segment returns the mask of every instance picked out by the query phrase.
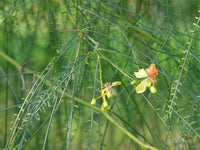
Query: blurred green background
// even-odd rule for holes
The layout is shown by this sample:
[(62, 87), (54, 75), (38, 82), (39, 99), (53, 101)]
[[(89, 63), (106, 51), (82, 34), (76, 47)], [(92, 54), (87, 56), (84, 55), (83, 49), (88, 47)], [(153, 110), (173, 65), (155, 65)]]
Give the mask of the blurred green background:
[[(106, 58), (102, 57), (101, 62), (103, 82), (122, 81), (122, 85), (115, 88), (118, 92), (118, 96), (112, 99), (108, 104), (113, 105), (112, 111), (108, 113), (123, 127), (144, 142), (161, 149), (199, 149), (199, 130), (200, 120), (199, 115), (200, 94), (199, 90), (200, 84), (200, 48), (198, 26), (193, 23), (198, 23), (200, 0), (191, 1), (169, 0), (96, 0), (36, 0), (32, 1), (24, 0), (1, 0), (0, 5), (0, 126), (0, 147), (5, 148), (10, 138), (11, 130), (21, 107), (25, 100), (29, 100), (30, 108), (24, 107), (32, 116), (27, 132), (24, 125), (16, 133), (16, 140), (10, 149), (110, 149), (140, 149), (140, 147), (100, 113), (92, 108), (78, 102), (73, 102), (73, 96), (81, 99), (90, 104), (91, 98), (100, 96), (100, 72), (94, 47), (97, 46)], [(158, 92), (154, 95), (147, 90), (144, 94), (137, 94), (130, 82), (132, 81), (119, 71), (121, 70), (134, 78), (134, 72), (141, 68), (147, 69), (154, 62), (159, 71), (158, 82), (156, 86)], [(56, 90), (63, 91), (67, 87), (65, 96), (59, 105), (58, 101), (62, 94)], [(58, 111), (52, 116), (54, 105), (59, 106)], [(37, 105), (41, 100), (45, 100), (45, 105), (40, 104), (37, 109)], [(81, 49), (77, 59), (76, 55), (77, 49)], [(23, 91), (22, 75), (24, 79), (25, 89)], [(35, 93), (31, 98), (27, 95), (34, 91)], [(22, 63), (27, 63), (22, 72)], [(52, 118), (51, 126), (49, 129), (48, 122)], [(193, 35), (190, 30), (195, 30)], [(101, 100), (97, 106), (101, 106)], [(48, 138), (44, 137), (48, 132)], [(37, 113), (33, 110), (39, 109)], [(119, 67), (114, 67), (112, 63)], [(17, 128), (21, 127), (18, 123)], [(72, 69), (72, 78), (70, 76)], [(21, 119), (26, 117), (22, 115)], [(95, 45), (96, 41), (99, 45)], [(39, 77), (43, 71), (45, 72)], [(173, 115), (169, 116), (173, 111)]]

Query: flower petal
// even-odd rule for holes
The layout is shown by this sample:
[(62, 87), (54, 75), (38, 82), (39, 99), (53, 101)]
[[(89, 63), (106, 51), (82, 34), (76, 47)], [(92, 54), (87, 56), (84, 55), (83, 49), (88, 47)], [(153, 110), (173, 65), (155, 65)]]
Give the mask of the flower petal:
[(148, 82), (147, 87), (150, 87), (152, 82), (152, 80), (153, 79), (149, 78), (150, 81)]
[(142, 81), (141, 80), (141, 84), (140, 82), (135, 89), (137, 93), (142, 93), (147, 89), (145, 88), (151, 84), (151, 80), (148, 78), (147, 78), (145, 79)]
[(148, 76), (145, 70), (144, 69), (140, 69), (138, 72), (134, 72), (134, 73), (136, 77), (137, 78), (144, 78)]
[(155, 66), (155, 64), (151, 64), (151, 65), (146, 71), (149, 76), (154, 77), (152, 76), (157, 76), (158, 75), (158, 71)]
[(113, 86), (121, 85), (121, 81), (115, 81), (117, 82), (113, 82), (112, 85)]

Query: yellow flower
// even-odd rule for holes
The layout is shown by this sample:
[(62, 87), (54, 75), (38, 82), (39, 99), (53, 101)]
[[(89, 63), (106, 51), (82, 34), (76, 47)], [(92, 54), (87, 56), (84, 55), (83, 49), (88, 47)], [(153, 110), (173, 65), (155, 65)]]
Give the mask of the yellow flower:
[(101, 110), (102, 109), (104, 111), (105, 111), (109, 110), (109, 106), (107, 101), (106, 98), (107, 96), (107, 98), (111, 98), (114, 96), (112, 95), (117, 96), (117, 92), (112, 88), (114, 86), (121, 85), (121, 81), (117, 81), (112, 83), (110, 82), (105, 83), (104, 87), (106, 88), (102, 89), (101, 94), (99, 97), (95, 98), (92, 99), (91, 104), (92, 105), (94, 106), (96, 104), (96, 100), (102, 97), (103, 101)]
[(105, 94), (108, 98), (109, 96), (107, 95), (113, 94), (111, 95), (117, 96), (117, 92), (112, 88), (114, 86), (121, 85), (121, 81), (117, 81), (112, 83), (110, 82), (105, 83), (104, 87), (105, 85), (105, 87), (102, 91), (102, 98)]
[[(147, 70), (146, 68), (146, 72), (144, 69), (140, 69), (138, 72), (134, 72), (134, 73), (137, 79), (138, 78), (142, 78), (141, 82), (137, 85), (135, 89), (137, 93), (143, 93), (146, 89), (146, 88), (151, 86), (152, 82), (153, 84), (153, 86), (157, 81), (158, 80), (153, 77), (156, 77), (158, 75), (158, 71), (155, 66), (155, 64), (151, 64), (151, 65)], [(152, 87), (156, 88), (154, 86)], [(155, 91), (157, 89), (153, 90)], [(156, 92), (152, 92), (154, 93)]]

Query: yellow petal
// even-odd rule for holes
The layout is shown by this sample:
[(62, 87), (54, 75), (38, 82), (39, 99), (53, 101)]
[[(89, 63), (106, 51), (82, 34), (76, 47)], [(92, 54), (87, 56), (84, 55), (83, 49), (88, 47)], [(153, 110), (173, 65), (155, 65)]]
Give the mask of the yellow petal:
[(112, 85), (113, 86), (121, 85), (121, 81), (115, 81), (117, 82), (113, 82)]
[(148, 82), (147, 87), (150, 87), (152, 82), (152, 81), (149, 77), (150, 82)]
[(144, 78), (148, 76), (145, 70), (144, 69), (140, 69), (138, 72), (134, 72), (134, 73), (136, 77), (137, 78)]
[(148, 78), (144, 79), (140, 84), (139, 83), (135, 89), (137, 93), (142, 93), (147, 89), (145, 88), (151, 84), (151, 80)]

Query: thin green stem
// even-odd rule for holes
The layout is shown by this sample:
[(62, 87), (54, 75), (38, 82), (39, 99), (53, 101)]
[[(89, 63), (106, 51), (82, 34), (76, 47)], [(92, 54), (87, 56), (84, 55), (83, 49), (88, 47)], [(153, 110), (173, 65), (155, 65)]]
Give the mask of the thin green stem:
[(48, 125), (45, 136), (43, 144), (43, 148), (41, 149), (45, 150), (45, 147), (48, 140), (48, 136), (50, 131), (51, 126), (54, 113), (55, 113), (57, 101), (58, 101), (58, 98), (56, 98), (53, 108), (51, 112), (51, 113)]
[(11, 64), (16, 67), (16, 69), (20, 71), (21, 67), (19, 63), (18, 63), (10, 57), (1, 51), (0, 52), (0, 57), (1, 57)]
[(102, 73), (101, 62), (101, 58), (98, 54), (98, 58), (97, 58), (99, 63), (100, 75), (101, 89), (102, 92), (103, 86)]
[[(125, 134), (129, 137), (135, 142), (143, 148), (145, 149), (156, 150), (158, 149), (156, 148), (146, 144), (141, 141), (126, 129), (121, 126), (118, 122), (111, 117), (108, 113), (104, 112), (99, 108), (95, 106), (90, 105), (90, 103), (86, 102), (86, 101), (76, 97), (74, 97), (74, 101), (75, 101), (87, 107), (91, 108), (93, 107), (95, 111), (98, 111), (99, 112), (113, 124), (118, 128)], [(6, 55), (1, 52), (0, 51), (0, 56), (1, 56), (17, 68), (20, 68), (20, 64), (19, 64), (11, 58), (10, 57)], [(99, 55), (98, 57), (100, 72), (101, 87), (103, 87), (102, 77), (102, 73), (100, 57)], [(72, 98), (72, 94), (71, 96), (70, 93), (67, 93), (67, 96), (71, 98)], [(27, 69), (26, 70), (30, 72), (32, 71), (28, 69)], [(117, 69), (119, 69), (118, 67)]]
[[(79, 98), (75, 97), (74, 100), (79, 103), (87, 107), (91, 108), (93, 107), (95, 111), (98, 111), (100, 113), (106, 118), (114, 125), (119, 129), (125, 134), (129, 137), (136, 143), (140, 146), (142, 147), (140, 148), (152, 150), (157, 150), (157, 148), (155, 147), (153, 147), (144, 143), (141, 141), (130, 132), (126, 129), (124, 128), (115, 120), (106, 112), (104, 112), (99, 108), (95, 106), (90, 105), (89, 103), (84, 100), (83, 100)], [(72, 96), (71, 94), (70, 96), (68, 92), (67, 96), (71, 98)]]
[(136, 80), (135, 79), (131, 77), (117, 66), (113, 63), (110, 61), (109, 62), (108, 60), (99, 50), (98, 52), (102, 57), (103, 58), (108, 61), (111, 65), (122, 73), (123, 75), (132, 80)]
[(64, 9), (66, 11), (69, 18), (75, 27), (78, 29), (78, 27), (75, 20), (74, 19), (70, 14), (65, 6), (61, 1), (57, 0), (53, 0), (51, 1), (59, 3), (63, 11)]

